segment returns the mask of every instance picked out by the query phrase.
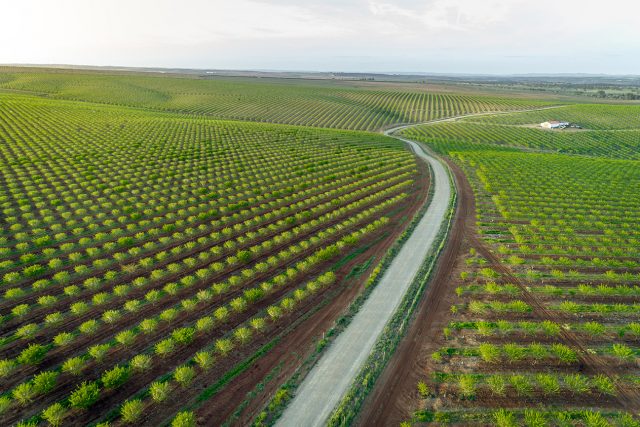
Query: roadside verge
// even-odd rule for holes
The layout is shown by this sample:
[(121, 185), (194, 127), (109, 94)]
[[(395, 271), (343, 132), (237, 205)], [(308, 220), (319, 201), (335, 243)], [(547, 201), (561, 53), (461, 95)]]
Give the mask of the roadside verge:
[(427, 211), (388, 268), (350, 324), (336, 339), (302, 383), (296, 395), (276, 425), (285, 426), (316, 426), (325, 424), (334, 410), (346, 396), (348, 401), (361, 402), (361, 397), (353, 401), (350, 396), (360, 396), (360, 393), (352, 393), (352, 385), (359, 376), (371, 353), (382, 346), (382, 353), (391, 353), (388, 341), (388, 335), (398, 335), (398, 330), (404, 330), (407, 324), (406, 319), (396, 318), (396, 313), (406, 316), (405, 310), (415, 306), (427, 281), (422, 279), (436, 258), (447, 231), (452, 209), (452, 186), (448, 168), (424, 151), (421, 146), (411, 141), (397, 137), (411, 146), (418, 156), (429, 163), (433, 171), (433, 196)]

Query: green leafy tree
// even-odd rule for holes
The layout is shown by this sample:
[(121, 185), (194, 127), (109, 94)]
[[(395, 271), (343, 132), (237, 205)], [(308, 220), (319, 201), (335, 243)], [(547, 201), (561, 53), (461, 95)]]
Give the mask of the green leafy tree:
[(173, 331), (171, 335), (174, 341), (180, 345), (187, 345), (192, 341), (196, 331), (194, 328), (187, 327), (183, 328), (180, 328)]
[(480, 356), (482, 360), (488, 363), (497, 363), (500, 359), (500, 349), (495, 345), (487, 343), (480, 344), (478, 349)]
[(617, 395), (617, 390), (615, 385), (613, 381), (604, 374), (599, 374), (592, 378), (592, 382), (595, 387), (599, 392), (604, 394), (613, 396)]
[(35, 386), (30, 382), (25, 382), (20, 384), (13, 389), (12, 394), (13, 398), (20, 404), (24, 406), (32, 402), (37, 393)]
[(100, 389), (97, 383), (93, 382), (84, 382), (75, 389), (69, 397), (69, 402), (72, 407), (77, 408), (84, 409), (89, 408), (92, 404), (96, 402), (99, 396)]
[(90, 319), (81, 324), (78, 328), (79, 331), (84, 334), (89, 335), (96, 333), (100, 326), (99, 322), (95, 319)]
[(142, 331), (143, 333), (148, 334), (149, 334), (156, 330), (158, 325), (158, 321), (154, 319), (145, 319), (140, 322), (139, 327)]
[(257, 331), (262, 331), (266, 326), (266, 320), (263, 318), (258, 317), (250, 320), (249, 325), (250, 323), (251, 327)]
[(186, 387), (192, 382), (196, 375), (194, 368), (190, 366), (182, 366), (175, 369), (174, 377), (177, 382), (184, 387)]
[(56, 371), (44, 371), (35, 375), (32, 381), (35, 389), (38, 394), (45, 394), (52, 390), (55, 387), (59, 373)]
[(67, 332), (63, 332), (56, 335), (53, 340), (54, 345), (60, 347), (65, 346), (69, 344), (75, 340), (75, 336), (71, 333)]
[(130, 374), (130, 370), (128, 367), (120, 366), (116, 366), (110, 370), (106, 371), (101, 377), (101, 381), (104, 387), (110, 389), (114, 389), (119, 387), (123, 384), (128, 380)]
[(515, 390), (518, 395), (523, 397), (530, 396), (532, 392), (532, 386), (529, 378), (523, 375), (517, 374), (519, 375), (512, 375), (508, 378), (511, 384)]
[(214, 318), (207, 316), (197, 320), (196, 325), (196, 330), (198, 331), (207, 332), (211, 330), (215, 324)]
[(617, 357), (627, 360), (632, 360), (634, 357), (634, 352), (631, 348), (624, 344), (618, 343), (614, 343), (612, 346), (612, 353)]
[(458, 387), (460, 395), (465, 398), (471, 398), (475, 397), (476, 391), (476, 382), (474, 377), (468, 374), (461, 374), (458, 379)]
[(184, 411), (177, 414), (175, 418), (172, 420), (171, 427), (196, 427), (196, 419), (194, 413), (188, 411)]
[(537, 410), (533, 409), (526, 409), (524, 413), (524, 424), (528, 427), (545, 427), (549, 425), (548, 421), (543, 413)]
[(171, 338), (167, 338), (157, 343), (154, 348), (155, 353), (161, 357), (166, 357), (175, 350), (175, 341)]
[(223, 356), (225, 356), (232, 350), (234, 346), (232, 341), (228, 339), (218, 339), (215, 343), (215, 347), (218, 352)]
[(16, 364), (14, 360), (8, 359), (2, 359), (4, 360), (0, 360), (0, 378), (3, 378), (9, 376), (16, 366)]
[(536, 380), (540, 386), (544, 395), (552, 395), (560, 393), (560, 385), (557, 377), (552, 374), (541, 373), (536, 375)]
[(98, 361), (100, 361), (104, 358), (111, 347), (111, 345), (107, 343), (103, 344), (98, 344), (91, 347), (90, 347), (88, 352), (91, 357), (92, 357)]
[(493, 413), (495, 423), (497, 427), (516, 427), (517, 425), (514, 414), (512, 412), (502, 408)]
[(578, 358), (574, 350), (563, 344), (556, 343), (551, 346), (551, 350), (554, 354), (561, 362), (566, 363), (572, 363), (577, 362)]
[(5, 413), (11, 405), (11, 400), (9, 396), (3, 395), (5, 396), (0, 396), (0, 415)]
[(202, 370), (206, 371), (206, 370), (210, 369), (214, 362), (214, 357), (211, 352), (203, 351), (197, 352), (194, 357), (194, 360)]
[(240, 327), (235, 330), (233, 335), (241, 344), (245, 344), (246, 343), (251, 339), (252, 334), (251, 330), (247, 327)]
[(16, 359), (20, 364), (27, 365), (35, 365), (39, 364), (48, 352), (48, 348), (40, 344), (31, 344), (20, 353)]
[(68, 359), (64, 362), (62, 366), (62, 371), (68, 373), (72, 375), (80, 375), (85, 366), (85, 360), (81, 357), (73, 357), (75, 358)]
[(130, 366), (134, 372), (142, 372), (146, 371), (151, 368), (152, 360), (150, 356), (145, 354), (141, 354), (133, 357), (130, 362)]
[(121, 415), (124, 422), (129, 423), (135, 423), (139, 419), (142, 414), (144, 407), (143, 402), (139, 399), (134, 399), (125, 402), (121, 408)]
[(492, 375), (486, 378), (486, 382), (488, 386), (492, 393), (498, 396), (504, 396), (506, 392), (506, 381), (503, 375)]
[(54, 427), (58, 427), (62, 425), (64, 420), (67, 415), (68, 411), (61, 403), (55, 403), (43, 410), (42, 414), (42, 418), (47, 421), (50, 425)]
[(572, 391), (575, 394), (582, 394), (587, 393), (590, 389), (589, 382), (587, 378), (583, 375), (577, 374), (564, 375), (563, 379), (568, 389)]
[(516, 344), (510, 343), (503, 345), (503, 351), (507, 359), (511, 362), (515, 362), (521, 360), (525, 357), (526, 353), (525, 349)]
[(134, 342), (136, 338), (136, 335), (134, 331), (130, 330), (126, 330), (119, 333), (115, 336), (115, 340), (122, 345), (126, 347), (131, 346)]
[(165, 400), (168, 396), (171, 390), (171, 386), (169, 382), (162, 382), (156, 381), (151, 384), (149, 389), (152, 399), (157, 402), (161, 402)]
[(425, 398), (429, 396), (430, 392), (429, 386), (423, 381), (419, 381), (421, 382), (418, 382), (417, 387), (419, 393), (421, 397)]

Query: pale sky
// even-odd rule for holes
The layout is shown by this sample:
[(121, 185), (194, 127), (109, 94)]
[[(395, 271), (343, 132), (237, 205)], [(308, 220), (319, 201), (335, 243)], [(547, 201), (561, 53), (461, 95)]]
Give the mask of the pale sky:
[(640, 1), (633, 0), (224, 0), (5, 0), (0, 3), (3, 18), (0, 27), (0, 63), (71, 64), (229, 69), (251, 69), (372, 72), (511, 73), (587, 73), (640, 74)]

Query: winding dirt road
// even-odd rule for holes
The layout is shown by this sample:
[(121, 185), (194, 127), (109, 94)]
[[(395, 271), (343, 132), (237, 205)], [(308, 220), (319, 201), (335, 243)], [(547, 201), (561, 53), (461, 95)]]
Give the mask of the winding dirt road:
[[(335, 341), (303, 381), (294, 398), (275, 425), (283, 427), (314, 426), (324, 425), (358, 374), (387, 323), (392, 317), (426, 257), (433, 249), (435, 239), (445, 219), (453, 189), (446, 166), (416, 142), (393, 134), (402, 129), (417, 126), (452, 121), (467, 117), (512, 113), (560, 108), (561, 105), (530, 110), (478, 113), (440, 119), (418, 124), (401, 125), (385, 130), (384, 134), (398, 139), (408, 144), (416, 154), (430, 166), (434, 173), (434, 192), (428, 209), (383, 276), (381, 280), (347, 328)], [(430, 287), (418, 312), (418, 317), (423, 317), (426, 311), (431, 318), (438, 310), (426, 310), (424, 305), (430, 303), (441, 304), (446, 289), (442, 279), (450, 274), (460, 248), (464, 231), (468, 226), (471, 194), (459, 201), (460, 208), (457, 213), (453, 229), (453, 242), (447, 245), (445, 260), (439, 263), (436, 284)], [(382, 385), (389, 380), (388, 374), (383, 376), (381, 383), (376, 385), (377, 395), (374, 400), (380, 401)], [(370, 406), (366, 412), (373, 418), (374, 423), (389, 419), (379, 413), (373, 416)], [(396, 353), (404, 353), (408, 350), (406, 339)], [(399, 358), (397, 354), (394, 358), (397, 372)], [(401, 381), (396, 383), (396, 387), (400, 386)]]
[(433, 196), (427, 211), (388, 268), (380, 281), (347, 328), (338, 337), (303, 381), (296, 395), (278, 422), (277, 426), (303, 426), (307, 427), (323, 425), (348, 389), (364, 363), (385, 326), (394, 314), (428, 254), (432, 250), (438, 233), (446, 217), (452, 192), (448, 171), (440, 162), (423, 150), (421, 146), (412, 141), (397, 137), (409, 144), (419, 158), (427, 162), (433, 170)]

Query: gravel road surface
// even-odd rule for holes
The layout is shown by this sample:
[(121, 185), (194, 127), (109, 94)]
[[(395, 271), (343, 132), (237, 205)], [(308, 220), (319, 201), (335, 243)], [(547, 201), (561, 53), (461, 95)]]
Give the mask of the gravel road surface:
[[(324, 425), (360, 370), (385, 326), (395, 312), (426, 257), (433, 247), (437, 235), (446, 216), (452, 191), (447, 170), (440, 162), (428, 154), (415, 142), (400, 137), (394, 136), (410, 145), (416, 154), (430, 165), (433, 171), (434, 178), (433, 182), (434, 192), (428, 208), (416, 227), (350, 324), (337, 338), (300, 385), (294, 398), (290, 403), (276, 425), (289, 427), (307, 427)], [(390, 133), (399, 128), (394, 128), (384, 133)]]

